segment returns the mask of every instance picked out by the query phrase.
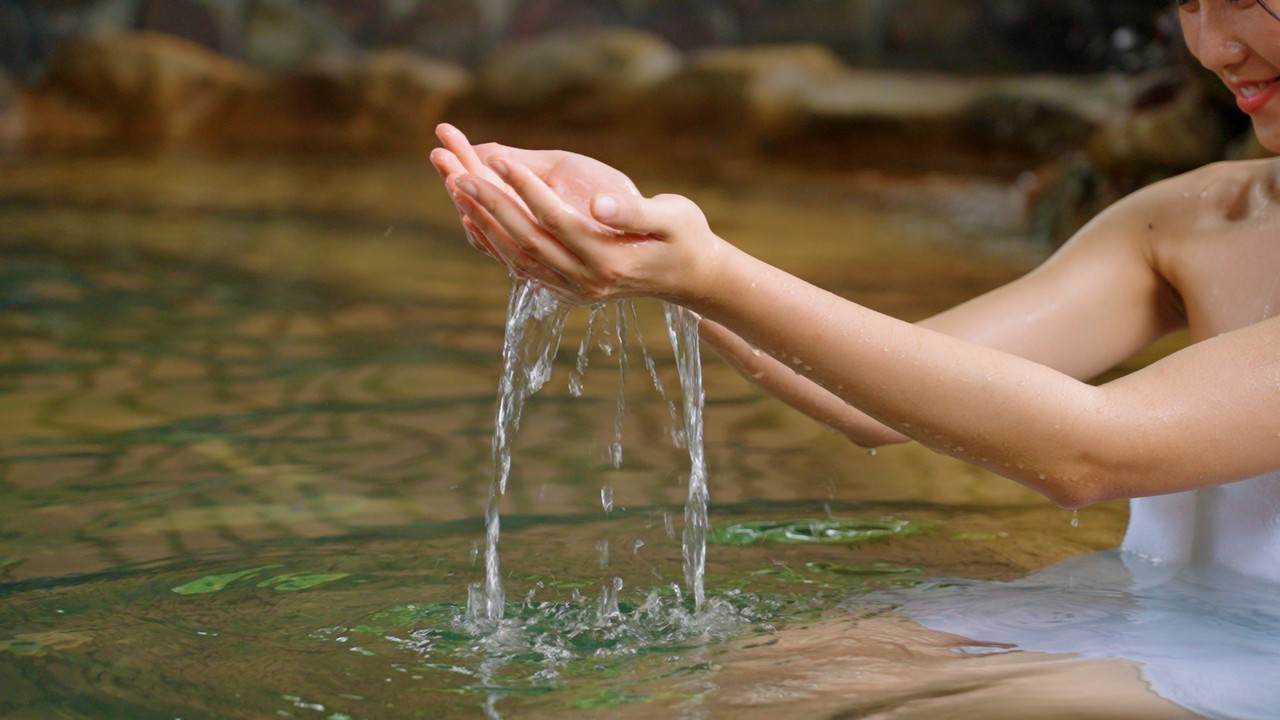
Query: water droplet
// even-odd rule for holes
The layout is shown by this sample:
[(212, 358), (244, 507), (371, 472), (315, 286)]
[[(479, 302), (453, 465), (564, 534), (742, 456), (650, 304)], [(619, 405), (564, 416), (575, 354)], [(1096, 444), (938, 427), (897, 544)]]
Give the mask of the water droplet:
[(636, 539), (633, 546), (633, 554), (638, 555), (639, 550), (646, 544), (642, 539)]
[(611, 466), (615, 469), (621, 469), (623, 462), (623, 448), (620, 442), (616, 441), (610, 444), (608, 451)]
[(1072, 512), (1072, 516), (1070, 524), (1072, 528), (1079, 528), (1079, 514), (1078, 510)]
[(878, 449), (876, 448), (869, 448), (868, 451), (869, 456), (874, 457), (876, 457), (878, 453)]
[(665, 532), (668, 538), (675, 538), (675, 533), (673, 521), (673, 516), (671, 512), (663, 512), (663, 519)]
[(601, 487), (600, 493), (602, 506), (605, 513), (607, 514), (612, 511), (614, 504), (613, 492), (612, 488), (608, 486)]
[(610, 546), (608, 540), (602, 540), (597, 541), (596, 546), (599, 565), (602, 569), (608, 567), (609, 563)]

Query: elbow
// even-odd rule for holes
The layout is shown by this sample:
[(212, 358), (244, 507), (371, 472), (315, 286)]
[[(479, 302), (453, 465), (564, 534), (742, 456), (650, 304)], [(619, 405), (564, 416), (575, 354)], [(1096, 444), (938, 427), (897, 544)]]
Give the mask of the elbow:
[(860, 429), (845, 429), (840, 432), (855, 446), (868, 450), (875, 450), (882, 447), (909, 442), (909, 438), (888, 428), (870, 430), (858, 428)]
[(1074, 487), (1056, 487), (1051, 489), (1041, 487), (1041, 492), (1054, 504), (1063, 509), (1076, 510), (1110, 499), (1093, 492)]
[(1048, 472), (1037, 476), (1037, 481), (1031, 485), (1060, 508), (1075, 510), (1099, 503), (1129, 497), (1131, 485), (1125, 482), (1126, 473), (1119, 466), (1083, 460), (1068, 467), (1059, 468), (1057, 472)]

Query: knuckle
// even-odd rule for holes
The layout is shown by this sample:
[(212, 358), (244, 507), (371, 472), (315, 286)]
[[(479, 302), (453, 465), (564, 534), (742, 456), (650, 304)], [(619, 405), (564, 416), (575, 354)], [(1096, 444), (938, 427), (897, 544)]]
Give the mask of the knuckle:
[(531, 232), (520, 232), (512, 235), (513, 239), (519, 248), (530, 255), (535, 256), (539, 254), (539, 247), (536, 235)]
[(540, 213), (538, 217), (538, 222), (544, 229), (553, 234), (559, 234), (566, 230), (567, 226), (566, 218), (560, 212), (549, 212)]

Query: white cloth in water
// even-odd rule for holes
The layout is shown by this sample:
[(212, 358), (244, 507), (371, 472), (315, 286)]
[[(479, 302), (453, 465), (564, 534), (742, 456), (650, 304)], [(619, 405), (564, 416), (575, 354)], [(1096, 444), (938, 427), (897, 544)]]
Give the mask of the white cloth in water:
[(1227, 569), (1240, 574), (1280, 583), (1280, 474), (1273, 474), (1244, 481), (1196, 491), (1132, 500), (1130, 504), (1130, 522), (1123, 546), (1126, 551), (1157, 563)]
[(1001, 582), (962, 580), (886, 593), (899, 610), (926, 627), (979, 641), (1011, 644), (1028, 651), (1068, 654), (1090, 659), (1126, 659), (1137, 663), (1151, 688), (1163, 697), (1203, 716), (1220, 720), (1257, 720), (1277, 718), (1280, 698), (1280, 586), (1227, 572), (1152, 564), (1116, 550), (1073, 558), (1020, 580)]

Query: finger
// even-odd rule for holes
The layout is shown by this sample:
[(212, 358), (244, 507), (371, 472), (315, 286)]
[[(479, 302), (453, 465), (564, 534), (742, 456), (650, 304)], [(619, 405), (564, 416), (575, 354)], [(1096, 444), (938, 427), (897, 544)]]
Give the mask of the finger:
[(468, 172), (480, 175), (491, 181), (495, 177), (477, 153), (475, 148), (464, 134), (456, 127), (446, 123), (442, 123), (437, 128), (437, 136), (448, 151), (452, 152), (462, 166)]
[(590, 210), (593, 218), (608, 227), (630, 234), (661, 238), (668, 238), (695, 218), (700, 222), (705, 223), (702, 213), (693, 202), (682, 196), (666, 194), (647, 199), (639, 196), (612, 194), (600, 194), (592, 199)]
[(484, 238), (490, 248), (512, 271), (568, 294), (572, 285), (558, 268), (576, 265), (576, 259), (537, 226), (524, 210), (516, 205), (515, 201), (498, 189), (468, 174), (458, 183), (463, 192), (458, 199), (458, 204), (479, 236)]
[(482, 230), (472, 221), (468, 217), (464, 216), (462, 220), (463, 229), (472, 247), (481, 252), (500, 262), (502, 261), (501, 254), (496, 250), (491, 242), (484, 234)]
[(502, 158), (489, 161), (495, 172), (514, 189), (542, 230), (577, 257), (584, 257), (582, 251), (590, 247), (585, 241), (588, 235), (597, 235), (605, 229), (585, 214), (576, 209), (527, 167), (511, 158)]
[(453, 152), (445, 148), (435, 148), (430, 155), (430, 161), (442, 179), (447, 180), (452, 176), (462, 174), (466, 172), (466, 170)]

